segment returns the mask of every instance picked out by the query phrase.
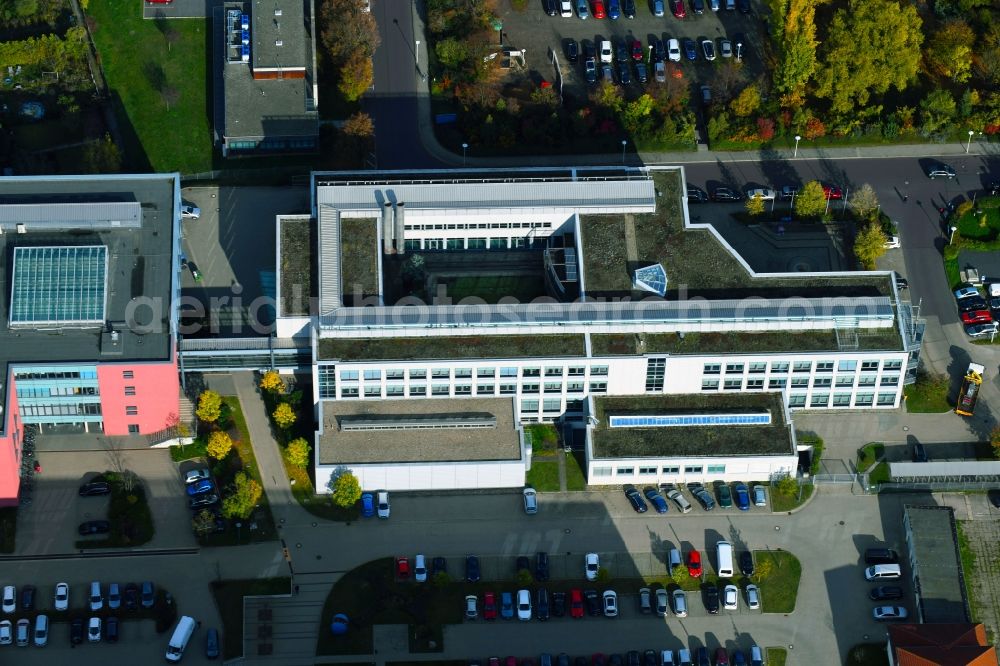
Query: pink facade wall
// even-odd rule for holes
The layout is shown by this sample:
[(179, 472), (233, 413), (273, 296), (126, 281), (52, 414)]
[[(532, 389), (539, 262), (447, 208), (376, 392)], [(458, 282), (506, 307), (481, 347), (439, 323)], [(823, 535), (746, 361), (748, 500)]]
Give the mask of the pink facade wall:
[(7, 404), (2, 406), (5, 410), (2, 415), (3, 421), (2, 435), (0, 435), (0, 506), (14, 506), (18, 504), (19, 483), (20, 479), (19, 474), (21, 460), (20, 444), (22, 437), (20, 430), (20, 421), (18, 417), (18, 404), (12, 372), (10, 372), (5, 382)]
[[(129, 424), (138, 424), (140, 434), (152, 434), (175, 424), (179, 410), (179, 376), (175, 356), (171, 361), (163, 363), (100, 364), (96, 367), (101, 399), (104, 433), (108, 435), (129, 435)], [(126, 415), (129, 406), (138, 407), (137, 415)], [(135, 387), (135, 395), (126, 395), (126, 387)], [(125, 371), (131, 371), (133, 375), (130, 379), (124, 376)]]

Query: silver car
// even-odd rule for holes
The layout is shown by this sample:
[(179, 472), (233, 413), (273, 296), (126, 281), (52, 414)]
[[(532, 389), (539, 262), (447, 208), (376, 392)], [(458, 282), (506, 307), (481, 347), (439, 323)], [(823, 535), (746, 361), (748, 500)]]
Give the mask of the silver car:
[(678, 617), (686, 617), (688, 613), (686, 601), (686, 594), (682, 589), (678, 589), (673, 592), (672, 598), (673, 600), (673, 608), (674, 614)]
[(465, 618), (468, 620), (475, 620), (478, 616), (478, 599), (476, 595), (467, 595), (465, 598)]
[(655, 592), (655, 612), (657, 616), (665, 617), (667, 614), (669, 606), (668, 593), (666, 589), (662, 588), (658, 588)]

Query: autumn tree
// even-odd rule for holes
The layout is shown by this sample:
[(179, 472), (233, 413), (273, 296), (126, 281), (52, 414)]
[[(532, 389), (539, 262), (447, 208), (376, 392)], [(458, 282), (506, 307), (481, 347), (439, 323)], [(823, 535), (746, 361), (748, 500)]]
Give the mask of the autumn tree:
[(593, 104), (615, 113), (620, 112), (624, 104), (624, 99), (622, 88), (606, 80), (602, 80), (590, 95), (590, 99)]
[(340, 79), (338, 83), (338, 89), (348, 101), (356, 101), (371, 87), (373, 80), (373, 66), (371, 57), (359, 52), (350, 55), (344, 62), (340, 69)]
[(947, 89), (939, 88), (929, 92), (920, 103), (920, 109), (921, 129), (926, 136), (943, 130), (951, 123), (955, 116), (957, 106), (953, 95)]
[(800, 190), (796, 195), (794, 205), (796, 214), (803, 217), (815, 217), (823, 214), (826, 209), (827, 203), (826, 197), (822, 185), (817, 181), (808, 181)]
[(765, 204), (763, 198), (760, 194), (755, 194), (755, 195), (747, 199), (745, 206), (748, 213), (753, 216), (758, 216), (764, 213), (765, 209)]
[(262, 377), (259, 383), (259, 388), (269, 393), (284, 393), (286, 389), (286, 386), (278, 371), (274, 370), (268, 370)]
[(682, 585), (690, 576), (690, 572), (687, 566), (683, 564), (681, 564), (674, 567), (670, 574), (671, 579), (678, 585)]
[(970, 78), (973, 59), (973, 48), (976, 38), (974, 31), (963, 19), (955, 18), (944, 22), (931, 38), (924, 54), (931, 70), (958, 83), (965, 82)]
[(217, 460), (222, 460), (229, 454), (232, 448), (233, 444), (232, 440), (227, 433), (220, 431), (215, 431), (210, 434), (208, 442), (206, 446), (206, 453), (213, 458)]
[(872, 218), (879, 208), (879, 203), (877, 195), (873, 187), (869, 183), (864, 183), (851, 194), (849, 204), (854, 211), (856, 215), (862, 218)]
[(730, 104), (730, 108), (737, 117), (747, 117), (757, 112), (761, 104), (761, 96), (758, 87), (753, 84), (748, 86), (738, 95), (734, 98)]
[(768, 3), (772, 11), (772, 36), (780, 62), (774, 74), (775, 89), (781, 97), (783, 106), (797, 106), (801, 105), (805, 90), (816, 69), (816, 54), (817, 44), (815, 20), (815, 8), (819, 4), (818, 0), (770, 0)]
[(261, 484), (243, 472), (237, 472), (234, 478), (234, 483), (231, 492), (227, 494), (222, 503), (222, 512), (225, 517), (233, 519), (248, 519), (263, 495)]
[(871, 94), (882, 95), (892, 87), (902, 92), (918, 72), (923, 36), (921, 29), (922, 22), (914, 5), (893, 0), (870, 0), (845, 6), (835, 11), (819, 51), (819, 65), (815, 70), (816, 96), (829, 100), (833, 112), (837, 114), (855, 113), (868, 105)]
[(87, 143), (83, 150), (84, 173), (115, 173), (121, 170), (121, 154), (117, 145), (113, 140), (108, 132), (103, 138)]
[(295, 422), (297, 417), (293, 409), (288, 403), (283, 402), (278, 404), (272, 415), (273, 420), (278, 427), (282, 429), (289, 429)]
[(879, 224), (873, 222), (866, 225), (863, 230), (858, 233), (855, 239), (854, 248), (855, 256), (861, 266), (867, 270), (874, 270), (877, 259), (885, 254), (885, 247), (886, 239), (885, 234)]
[(309, 455), (311, 448), (308, 443), (304, 438), (296, 438), (289, 443), (285, 452), (286, 457), (290, 464), (297, 467), (304, 468), (308, 466), (309, 460)]
[(370, 60), (380, 42), (378, 28), (373, 13), (363, 11), (361, 2), (357, 0), (324, 0), (319, 11), (322, 27), (320, 37), (325, 50), (336, 65), (345, 62), (354, 54)]
[(204, 509), (195, 514), (192, 520), (192, 528), (195, 533), (200, 536), (205, 536), (214, 530), (215, 524), (215, 517), (213, 513), (206, 509)]
[(338, 506), (345, 508), (355, 505), (361, 497), (362, 491), (357, 478), (352, 472), (344, 472), (335, 479), (331, 481), (330, 486), (332, 493), (333, 502)]
[(221, 415), (222, 400), (220, 395), (216, 391), (207, 390), (201, 393), (196, 414), (199, 420), (206, 423), (213, 423), (217, 421)]
[(356, 112), (345, 120), (341, 127), (341, 131), (348, 136), (359, 138), (369, 138), (374, 136), (374, 125), (371, 116), (364, 112)]

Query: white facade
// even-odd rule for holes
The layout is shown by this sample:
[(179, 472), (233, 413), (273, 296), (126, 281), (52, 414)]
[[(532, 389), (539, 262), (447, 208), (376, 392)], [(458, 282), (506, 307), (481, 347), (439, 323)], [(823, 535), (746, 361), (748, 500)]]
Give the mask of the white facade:
[(386, 489), (397, 491), (505, 488), (523, 487), (525, 483), (526, 467), (524, 460), (498, 461), (406, 463), (322, 465), (316, 467), (316, 489), (323, 492), (335, 472), (345, 469), (350, 470), (358, 479), (363, 489)]
[(716, 481), (731, 482), (768, 482), (774, 478), (789, 474), (794, 474), (797, 466), (797, 455), (791, 453), (787, 455), (724, 457), (635, 458), (595, 459), (588, 456), (587, 478), (590, 485), (612, 485), (635, 484), (656, 485), (662, 483), (683, 483), (698, 482), (707, 483)]

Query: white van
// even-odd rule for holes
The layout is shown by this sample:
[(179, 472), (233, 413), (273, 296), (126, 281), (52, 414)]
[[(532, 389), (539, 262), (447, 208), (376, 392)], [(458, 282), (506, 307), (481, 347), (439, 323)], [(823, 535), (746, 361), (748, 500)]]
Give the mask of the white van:
[(865, 571), (865, 576), (866, 580), (871, 581), (891, 579), (899, 579), (901, 576), (901, 570), (899, 564), (881, 564), (868, 567)]
[(674, 569), (682, 564), (681, 555), (679, 549), (674, 548), (669, 551), (668, 558), (668, 575), (672, 576)]
[(733, 561), (733, 550), (732, 545), (725, 540), (717, 542), (717, 573), (720, 578), (731, 578), (734, 572)]
[(36, 617), (34, 631), (34, 645), (37, 647), (44, 647), (47, 643), (49, 628), (48, 618), (45, 614), (41, 614)]
[(188, 616), (182, 616), (177, 625), (168, 644), (165, 656), (166, 660), (172, 662), (178, 662), (182, 659), (184, 651), (197, 625), (196, 620)]

